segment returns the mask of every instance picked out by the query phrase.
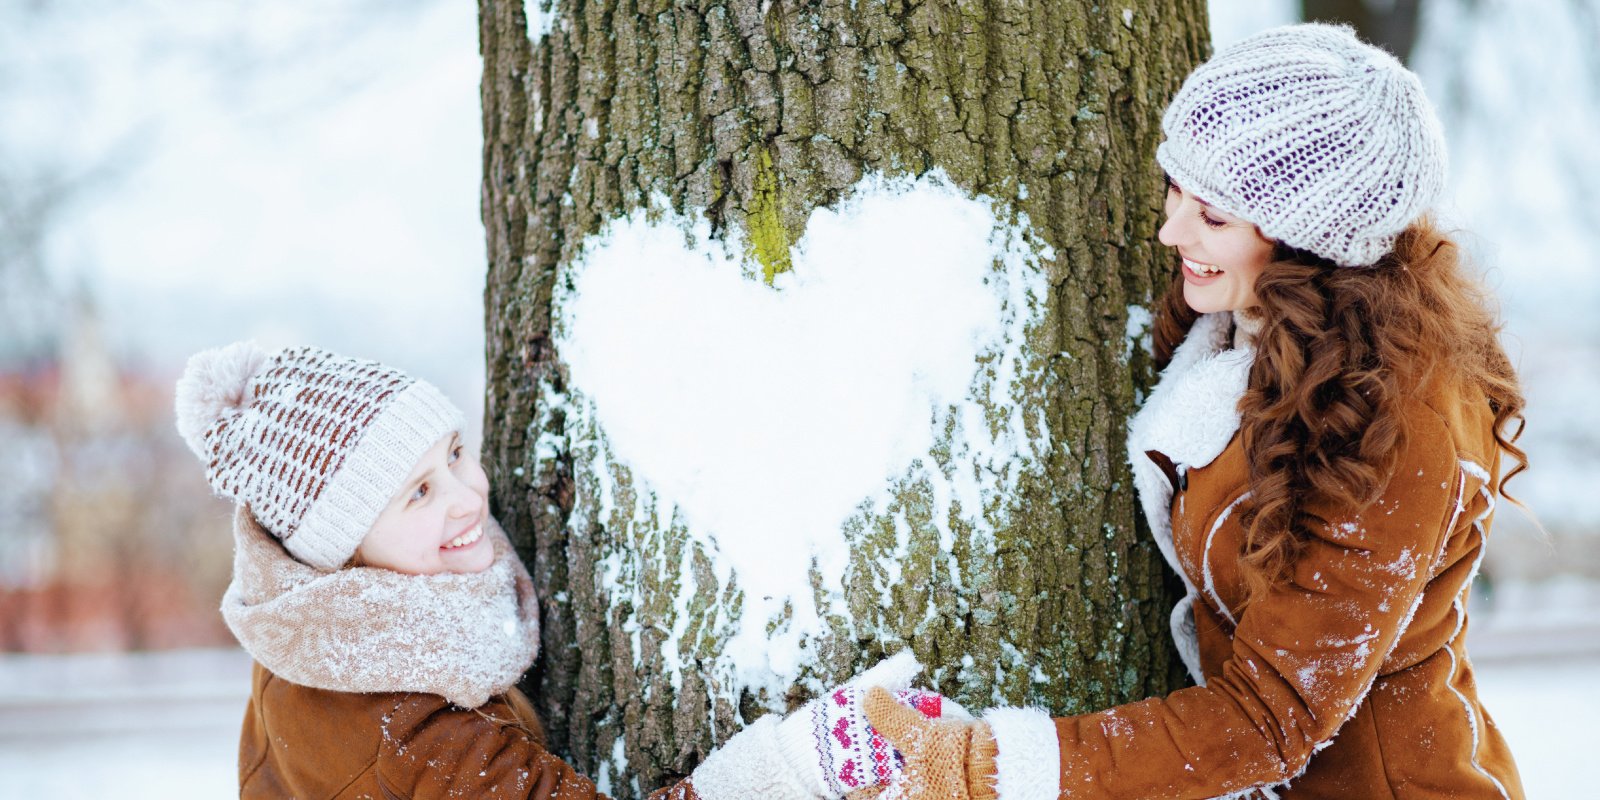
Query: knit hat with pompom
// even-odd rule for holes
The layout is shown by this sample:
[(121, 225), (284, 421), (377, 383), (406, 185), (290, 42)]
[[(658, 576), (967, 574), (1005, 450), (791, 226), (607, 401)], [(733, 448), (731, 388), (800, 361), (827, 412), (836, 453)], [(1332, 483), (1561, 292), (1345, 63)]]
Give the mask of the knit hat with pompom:
[(287, 348), (271, 355), (250, 342), (242, 342), (192, 355), (176, 390), (177, 431), (207, 467), (207, 480), (217, 494), (247, 505), (261, 525), (282, 541), (292, 556), (319, 569), (334, 570), (347, 562), (421, 457), (443, 437), (462, 428), (464, 415), (433, 386), (380, 363), (344, 357), (313, 347)]
[(1417, 77), (1385, 51), (1361, 42), (1347, 26), (1309, 23), (1272, 28), (1222, 50), (1188, 76), (1162, 118), (1165, 141), (1157, 147), (1157, 160), (1178, 185), (1222, 211), (1255, 224), (1265, 236), (1348, 267), (1372, 265), (1393, 248), (1395, 236), (1429, 210), (1444, 188), (1447, 150), (1439, 121)]

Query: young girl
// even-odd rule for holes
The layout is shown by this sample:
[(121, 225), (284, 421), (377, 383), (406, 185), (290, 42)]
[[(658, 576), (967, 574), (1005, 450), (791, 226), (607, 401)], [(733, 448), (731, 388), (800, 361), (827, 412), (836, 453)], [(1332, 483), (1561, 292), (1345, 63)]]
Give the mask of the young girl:
[(1477, 696), (1465, 645), (1467, 592), (1479, 565), (1500, 484), (1502, 452), (1527, 463), (1505, 430), (1525, 405), (1479, 288), (1460, 267), (1457, 246), (1425, 216), (1442, 188), (1446, 156), (1438, 122), (1414, 74), (1343, 27), (1309, 24), (1269, 30), (1219, 53), (1190, 76), (1165, 113), (1157, 159), (1170, 177), (1161, 239), (1182, 261), (1155, 328), (1155, 354), (1165, 365), (1159, 384), (1129, 427), (1129, 452), (1145, 513), (1164, 554), (1189, 590), (1172, 615), (1174, 638), (1197, 685), (1165, 696), (1065, 719), (1019, 710), (975, 724), (932, 723), (903, 714), (872, 692), (868, 718), (907, 752), (906, 791), (915, 795), (1017, 798), (1522, 798), (1512, 754)]
[[(544, 748), (539, 723), (515, 683), (533, 662), (539, 642), (538, 607), (528, 574), (488, 511), (486, 475), (461, 444), (462, 414), (433, 387), (383, 365), (301, 347), (269, 354), (245, 342), (193, 356), (176, 388), (178, 430), (205, 465), (213, 490), (236, 501), (234, 578), (221, 608), (229, 627), (257, 662), (241, 740), (240, 781), (243, 798), (596, 798), (596, 787)], [(861, 685), (896, 688), (899, 699), (934, 717), (943, 709), (936, 694), (903, 691), (920, 667), (907, 653), (889, 660), (783, 720), (766, 716), (736, 735), (685, 780), (656, 796), (716, 800), (829, 797), (893, 780), (899, 762), (861, 715)]]

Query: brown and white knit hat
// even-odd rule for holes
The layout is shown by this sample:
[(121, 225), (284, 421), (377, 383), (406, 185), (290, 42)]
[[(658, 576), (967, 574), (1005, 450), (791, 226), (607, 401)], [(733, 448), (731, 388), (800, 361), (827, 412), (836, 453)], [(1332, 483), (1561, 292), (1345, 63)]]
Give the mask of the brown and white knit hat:
[(247, 505), (261, 525), (281, 540), (292, 555), (315, 567), (332, 571), (346, 563), (418, 461), (439, 439), (463, 427), (464, 415), (432, 385), (377, 362), (344, 357), (313, 347), (288, 348), (270, 355), (252, 342), (242, 342), (192, 355), (176, 388), (177, 431), (207, 466), (207, 480), (217, 494)]

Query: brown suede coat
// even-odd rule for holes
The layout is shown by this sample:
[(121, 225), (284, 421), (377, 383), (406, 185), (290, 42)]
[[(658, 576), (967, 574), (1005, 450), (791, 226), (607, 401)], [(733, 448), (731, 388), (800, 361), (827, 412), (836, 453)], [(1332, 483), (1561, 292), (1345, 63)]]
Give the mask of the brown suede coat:
[[(239, 762), (241, 797), (247, 800), (333, 800), (416, 798), (560, 798), (564, 800), (592, 800), (603, 797), (592, 783), (520, 729), (488, 720), (477, 711), (501, 719), (511, 719), (511, 709), (496, 698), (475, 711), (453, 706), (437, 695), (418, 693), (352, 693), (309, 688), (292, 683), (257, 665), (254, 671), (252, 694), (243, 725)], [(695, 794), (687, 781), (652, 794), (653, 800), (695, 800)]]
[(1405, 410), (1412, 430), (1393, 478), (1379, 501), (1357, 514), (1318, 513), (1324, 522), (1287, 581), (1244, 609), (1246, 588), (1237, 563), (1245, 538), (1236, 510), (1248, 491), (1246, 458), (1237, 435), (1214, 461), (1173, 480), (1172, 531), (1177, 560), (1199, 595), (1194, 617), (1205, 684), (1097, 713), (1056, 719), (1063, 796), (1076, 798), (1207, 798), (1231, 793), (1278, 798), (1522, 798), (1520, 779), (1505, 742), (1477, 697), (1473, 669), (1465, 651), (1467, 593), (1481, 559), (1493, 511), (1499, 463), (1490, 410), (1484, 397), (1434, 389), (1409, 400)]

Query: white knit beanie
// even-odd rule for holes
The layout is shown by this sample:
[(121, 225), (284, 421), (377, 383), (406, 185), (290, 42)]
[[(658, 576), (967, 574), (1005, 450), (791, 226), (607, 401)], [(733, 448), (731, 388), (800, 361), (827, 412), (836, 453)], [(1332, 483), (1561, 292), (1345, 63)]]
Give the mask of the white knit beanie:
[(1165, 140), (1157, 149), (1157, 160), (1178, 185), (1220, 210), (1255, 224), (1265, 236), (1348, 267), (1372, 265), (1391, 250), (1396, 236), (1432, 206), (1443, 189), (1446, 170), (1446, 147), (1439, 121), (1417, 77), (1385, 51), (1361, 42), (1347, 26), (1310, 23), (1280, 27), (1252, 36), (1216, 54), (1188, 77), (1162, 117)]
[(251, 342), (242, 342), (192, 355), (176, 388), (177, 428), (189, 446), (207, 465), (207, 478), (216, 493), (247, 505), (262, 526), (283, 541), (290, 554), (312, 566), (330, 571), (345, 564), (420, 459), (439, 439), (462, 428), (464, 415), (433, 386), (376, 362), (343, 357), (312, 347), (289, 348), (270, 355)]

